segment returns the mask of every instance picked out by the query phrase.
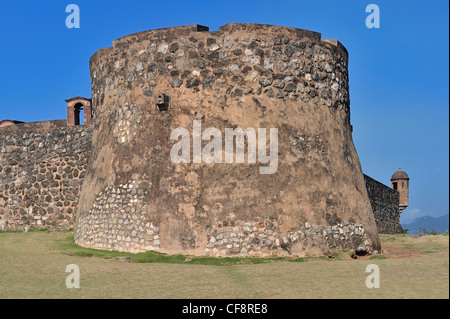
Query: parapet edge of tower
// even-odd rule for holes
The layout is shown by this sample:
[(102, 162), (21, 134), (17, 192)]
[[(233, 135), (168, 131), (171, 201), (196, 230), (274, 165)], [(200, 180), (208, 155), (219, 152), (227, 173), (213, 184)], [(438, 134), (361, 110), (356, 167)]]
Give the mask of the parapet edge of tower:
[(209, 31), (209, 27), (197, 24), (178, 26), (148, 30), (130, 34), (124, 36), (112, 41), (113, 46), (100, 49), (92, 56), (105, 54), (114, 48), (125, 47), (131, 43), (147, 40), (167, 39), (176, 38), (198, 32), (206, 32), (214, 36), (218, 36), (226, 33), (243, 32), (258, 33), (262, 35), (275, 36), (278, 34), (291, 34), (298, 39), (308, 39), (315, 42), (320, 42), (327, 46), (334, 47), (345, 53), (348, 58), (348, 51), (338, 40), (326, 39), (321, 39), (321, 33), (299, 28), (266, 24), (244, 23), (229, 23), (219, 27), (219, 31)]

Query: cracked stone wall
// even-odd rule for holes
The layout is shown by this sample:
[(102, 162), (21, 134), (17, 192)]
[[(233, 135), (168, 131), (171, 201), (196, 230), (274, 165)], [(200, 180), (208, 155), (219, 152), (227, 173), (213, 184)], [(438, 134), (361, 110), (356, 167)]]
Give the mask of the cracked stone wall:
[[(322, 39), (320, 33), (300, 29), (254, 24), (228, 24), (215, 31), (196, 25), (146, 31), (129, 35), (114, 41), (112, 47), (98, 50), (90, 60), (94, 122), (92, 150), (77, 210), (75, 240), (81, 246), (137, 252), (155, 249), (163, 252), (202, 255), (245, 255), (326, 253), (341, 248), (351, 248), (366, 252), (379, 251), (380, 245), (376, 226), (359, 161), (352, 139), (348, 79), (348, 52), (338, 41)], [(194, 120), (200, 120), (203, 129), (216, 127), (223, 133), (226, 128), (278, 128), (278, 170), (273, 174), (259, 174), (260, 163), (172, 163), (169, 153), (175, 142), (169, 139), (174, 128), (186, 128), (192, 134)], [(163, 94), (168, 97), (168, 110), (158, 108), (158, 97)]]

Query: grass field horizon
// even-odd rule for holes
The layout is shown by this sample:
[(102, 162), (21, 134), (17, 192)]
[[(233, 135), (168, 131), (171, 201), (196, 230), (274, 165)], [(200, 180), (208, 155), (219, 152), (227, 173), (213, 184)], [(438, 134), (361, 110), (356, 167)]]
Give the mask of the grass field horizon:
[[(449, 236), (431, 235), (416, 237), (401, 235), (380, 235), (383, 250), (380, 255), (364, 256), (354, 259), (350, 250), (338, 252), (330, 256), (312, 256), (301, 258), (270, 257), (264, 258), (221, 258), (169, 255), (153, 252), (134, 254), (97, 250), (80, 247), (73, 242), (73, 231), (34, 231), (30, 232), (0, 232), (0, 298), (5, 299), (86, 299), (90, 298), (109, 299), (314, 299), (449, 299)], [(70, 289), (66, 287), (66, 267), (69, 263), (77, 265), (80, 270), (80, 288)], [(367, 288), (365, 282), (369, 273), (365, 271), (368, 264), (376, 264), (380, 270), (380, 288)]]

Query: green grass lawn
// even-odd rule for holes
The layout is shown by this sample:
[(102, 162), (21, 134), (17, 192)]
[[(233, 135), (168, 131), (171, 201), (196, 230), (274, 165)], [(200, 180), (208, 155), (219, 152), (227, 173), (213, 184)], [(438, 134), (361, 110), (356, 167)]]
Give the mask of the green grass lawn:
[[(0, 298), (152, 298), (163, 299), (180, 298), (184, 299), (211, 298), (229, 299), (250, 298), (274, 299), (279, 298), (326, 298), (330, 299), (349, 298), (353, 299), (380, 298), (449, 298), (449, 253), (448, 236), (439, 235), (418, 237), (399, 235), (381, 235), (383, 251), (381, 255), (367, 256), (355, 260), (351, 258), (352, 251), (337, 252), (333, 257), (319, 256), (292, 259), (286, 258), (221, 258), (169, 255), (153, 252), (133, 254), (95, 250), (80, 247), (74, 244), (72, 231), (34, 231), (30, 232), (0, 232)], [(64, 283), (68, 275), (65, 271), (68, 264), (76, 264), (80, 270), (80, 289), (68, 289)], [(365, 270), (368, 264), (377, 264), (380, 270), (380, 288), (367, 289), (365, 282), (368, 275)]]

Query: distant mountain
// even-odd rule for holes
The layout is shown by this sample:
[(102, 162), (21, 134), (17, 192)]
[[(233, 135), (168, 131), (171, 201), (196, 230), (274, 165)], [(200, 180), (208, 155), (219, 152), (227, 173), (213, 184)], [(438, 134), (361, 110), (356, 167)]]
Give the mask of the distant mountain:
[(423, 233), (423, 228), (427, 231), (434, 231), (438, 233), (447, 232), (449, 231), (449, 215), (445, 215), (435, 218), (430, 216), (426, 216), (417, 218), (412, 222), (408, 224), (402, 224), (402, 229), (408, 229), (408, 234), (415, 235), (420, 234), (418, 233)]

